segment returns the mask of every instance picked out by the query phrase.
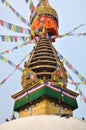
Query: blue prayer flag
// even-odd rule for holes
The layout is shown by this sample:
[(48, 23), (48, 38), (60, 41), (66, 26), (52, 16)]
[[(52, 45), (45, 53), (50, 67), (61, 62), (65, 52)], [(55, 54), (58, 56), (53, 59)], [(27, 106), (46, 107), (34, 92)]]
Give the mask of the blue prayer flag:
[(38, 8), (41, 4), (41, 1), (40, 0), (37, 6)]
[(6, 2), (4, 1), (6, 0), (1, 0), (2, 3)]
[(1, 35), (1, 36), (2, 41), (6, 40), (5, 39), (4, 35)]
[(11, 31), (12, 27), (12, 24), (9, 23), (8, 26), (8, 27)]
[(29, 0), (25, 0), (27, 4), (29, 1)]

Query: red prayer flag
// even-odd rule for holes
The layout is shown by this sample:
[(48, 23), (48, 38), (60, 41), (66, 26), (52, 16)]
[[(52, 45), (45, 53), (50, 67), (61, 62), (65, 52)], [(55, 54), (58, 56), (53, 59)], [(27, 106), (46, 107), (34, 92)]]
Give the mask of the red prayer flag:
[(35, 9), (34, 5), (31, 10), (31, 13), (33, 13)]
[(7, 79), (8, 78), (4, 79), (1, 83), (2, 85)]
[(86, 103), (86, 96), (84, 99), (84, 103)]
[(56, 76), (61, 77), (61, 73), (58, 69), (57, 74), (58, 75)]
[(20, 27), (20, 32), (23, 33), (23, 29), (24, 28)]
[(17, 36), (14, 36), (14, 41), (17, 42), (18, 40)]
[(70, 63), (68, 66), (71, 70), (72, 66)]
[(4, 26), (4, 21), (0, 20), (0, 25), (3, 26)]
[(16, 69), (20, 69), (20, 64), (18, 64), (17, 66), (16, 64)]
[(6, 50), (5, 53), (9, 53), (9, 50)]

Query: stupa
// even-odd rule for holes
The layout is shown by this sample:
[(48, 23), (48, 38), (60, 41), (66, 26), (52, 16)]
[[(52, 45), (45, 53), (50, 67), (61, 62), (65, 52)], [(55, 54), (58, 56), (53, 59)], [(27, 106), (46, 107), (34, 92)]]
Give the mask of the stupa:
[(55, 42), (55, 39), (58, 38), (59, 33), (58, 32), (58, 26), (59, 28), (58, 21), (58, 16), (56, 12), (50, 5), (48, 1), (49, 0), (40, 0), (40, 5), (36, 7), (36, 12), (35, 16), (31, 15), (30, 17), (31, 27), (31, 38), (35, 41), (35, 45), (30, 55), (29, 61), (25, 62), (23, 75), (22, 76), (22, 80), (21, 82), (23, 90), (13, 95), (12, 97), (15, 101), (14, 106), (14, 111), (16, 111), (19, 113), (19, 117), (23, 117), (37, 115), (61, 115), (72, 116), (73, 109), (74, 110), (78, 108), (78, 107), (76, 99), (78, 95), (78, 94), (68, 89), (67, 88), (67, 76), (66, 71), (62, 62), (60, 61), (58, 53), (54, 47), (52, 43), (53, 42)]

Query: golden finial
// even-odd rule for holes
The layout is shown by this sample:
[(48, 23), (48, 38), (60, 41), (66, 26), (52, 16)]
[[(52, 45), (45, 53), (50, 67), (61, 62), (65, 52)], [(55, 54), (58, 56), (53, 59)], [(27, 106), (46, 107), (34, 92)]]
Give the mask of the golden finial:
[(50, 6), (48, 0), (40, 0), (42, 6)]

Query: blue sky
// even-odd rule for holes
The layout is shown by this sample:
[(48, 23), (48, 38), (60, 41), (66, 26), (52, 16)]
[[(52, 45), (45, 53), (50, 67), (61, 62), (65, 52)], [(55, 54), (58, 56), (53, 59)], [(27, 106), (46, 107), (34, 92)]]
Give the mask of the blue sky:
[[(59, 34), (63, 34), (70, 31), (77, 26), (81, 24), (86, 24), (86, 0), (67, 0), (63, 1), (59, 0), (49, 0), (49, 1), (53, 8), (57, 11), (59, 18)], [(86, 36), (82, 36), (78, 37), (76, 36), (73, 36), (69, 37), (65, 37), (57, 39), (54, 45), (57, 51), (58, 51), (76, 68), (85, 78), (86, 76), (86, 62), (85, 58), (86, 52)], [(11, 95), (15, 94), (16, 93), (22, 89), (21, 83), (21, 79), (22, 73), (17, 70), (16, 70), (14, 74), (0, 87), (0, 123), (3, 123), (7, 117), (9, 120), (12, 114), (13, 106), (14, 103), (12, 98), (11, 100)], [(15, 51), (8, 54), (6, 54), (2, 55), (7, 58), (16, 64), (18, 64), (24, 57), (26, 55), (30, 53), (34, 45), (35, 44), (30, 44), (30, 45), (22, 47)], [(3, 4), (2, 4), (0, 0), (0, 19), (23, 27), (28, 28), (25, 24), (24, 24), (13, 14), (9, 8), (8, 8)], [(29, 17), (30, 13), (28, 6), (29, 5), (25, 3), (25, 0), (17, 0), (19, 1), (13, 0), (7, 0), (23, 17), (29, 21)], [(14, 68), (8, 64), (7, 64), (0, 60), (0, 82), (4, 79), (11, 73), (14, 71)], [(80, 97), (77, 98), (79, 108), (78, 109), (74, 111), (74, 117), (79, 118), (85, 117), (86, 119), (86, 105), (82, 100), (81, 102)], [(1, 41), (1, 37), (0, 39), (0, 53), (8, 49), (10, 49), (22, 43), (24, 42), (22, 41), (21, 41), (17, 43), (6, 43)], [(8, 30), (6, 28), (0, 27), (0, 35), (21, 35)], [(68, 71), (76, 82), (80, 81), (75, 74), (68, 69), (67, 68)], [(86, 26), (84, 26), (82, 27), (75, 32), (77, 33), (85, 33), (86, 31)], [(86, 85), (80, 85), (79, 87), (85, 96), (86, 96)], [(69, 85), (68, 88), (73, 90), (75, 89), (74, 86)], [(36, 5), (38, 1), (39, 0), (34, 0), (34, 5)], [(22, 63), (21, 66), (23, 68), (24, 63)], [(26, 62), (28, 59), (27, 57)]]

